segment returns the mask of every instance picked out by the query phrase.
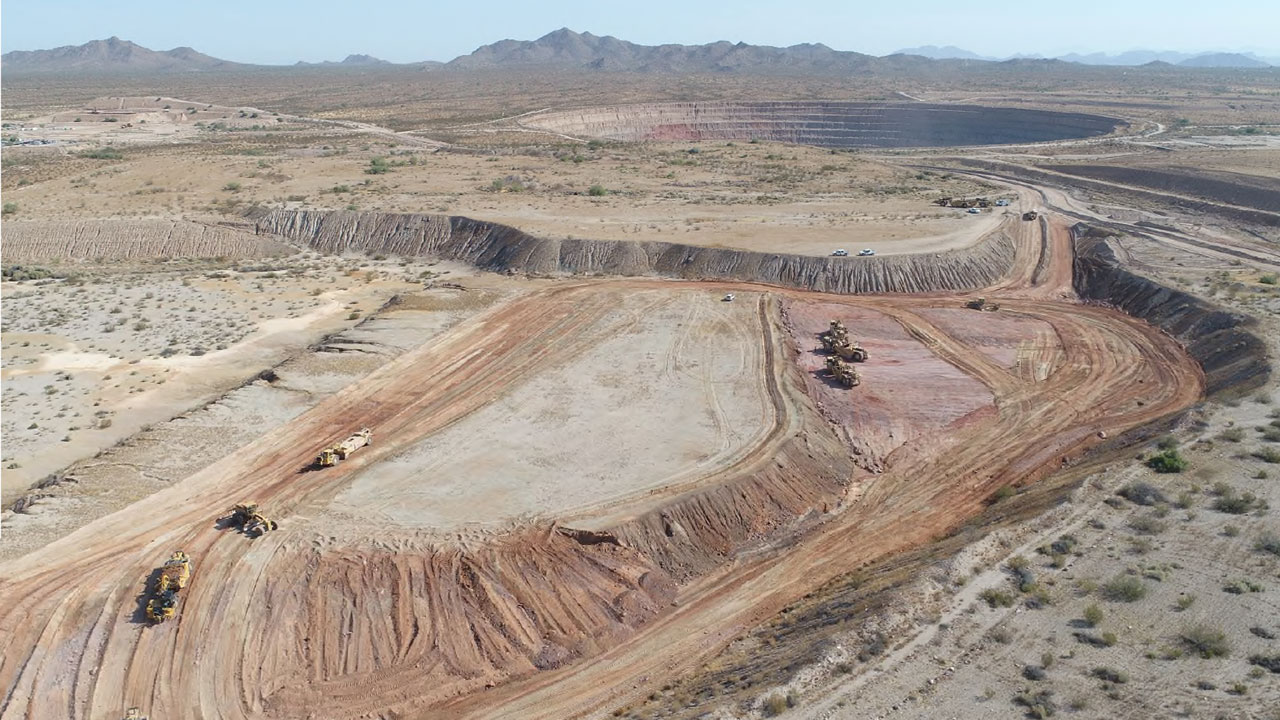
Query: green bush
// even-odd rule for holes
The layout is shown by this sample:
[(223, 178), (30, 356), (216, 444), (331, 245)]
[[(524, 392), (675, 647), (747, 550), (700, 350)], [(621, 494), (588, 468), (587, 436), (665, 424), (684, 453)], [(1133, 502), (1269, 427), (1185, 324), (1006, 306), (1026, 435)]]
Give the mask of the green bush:
[(1270, 532), (1266, 532), (1257, 540), (1254, 547), (1259, 552), (1264, 552), (1280, 556), (1280, 535)]
[(982, 591), (978, 597), (983, 600), (992, 608), (1003, 607), (1011, 607), (1014, 599), (1011, 593), (1006, 592), (991, 588)]
[(1268, 285), (1275, 285), (1280, 282), (1280, 278), (1275, 273), (1263, 274), (1259, 279), (1259, 282)]
[(1181, 640), (1203, 658), (1226, 657), (1230, 651), (1230, 646), (1225, 635), (1221, 630), (1202, 625), (1184, 628), (1180, 635)]
[(1133, 602), (1143, 599), (1147, 593), (1147, 586), (1139, 578), (1128, 575), (1120, 575), (1105, 583), (1101, 588), (1101, 593), (1104, 598), (1116, 602)]
[(1123, 684), (1128, 682), (1128, 677), (1125, 672), (1106, 667), (1095, 667), (1092, 671), (1092, 675), (1107, 682), (1118, 684)]
[(608, 194), (608, 192), (603, 186), (596, 184), (598, 185), (592, 185), (588, 190), (588, 195), (594, 197), (599, 197)]
[(1100, 607), (1096, 604), (1091, 604), (1083, 610), (1083, 621), (1090, 627), (1095, 627), (1103, 621), (1104, 617), (1104, 613)]
[(4, 203), (0, 212), (4, 216), (9, 216), (14, 214), (18, 211), (18, 207), (17, 203), (11, 202)]
[(1270, 464), (1276, 464), (1280, 463), (1280, 450), (1273, 448), (1267, 447), (1254, 452), (1253, 456)]
[(391, 166), (386, 157), (379, 156), (371, 159), (369, 168), (365, 170), (365, 174), (385, 174), (391, 171)]
[(1134, 482), (1122, 487), (1116, 494), (1136, 504), (1146, 506), (1153, 506), (1159, 503), (1167, 502), (1166, 497), (1160, 489), (1148, 482)]
[(1187, 462), (1176, 449), (1170, 448), (1150, 457), (1146, 462), (1147, 466), (1159, 473), (1182, 473), (1188, 466)]

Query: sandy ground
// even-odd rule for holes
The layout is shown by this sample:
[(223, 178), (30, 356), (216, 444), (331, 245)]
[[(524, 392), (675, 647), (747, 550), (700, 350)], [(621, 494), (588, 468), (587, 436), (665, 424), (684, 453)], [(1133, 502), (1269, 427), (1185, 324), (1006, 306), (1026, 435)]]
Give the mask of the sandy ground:
[(118, 266), (91, 275), (91, 280), (32, 280), (4, 283), (3, 384), (3, 497), (6, 504), (44, 477), (114, 444), (149, 425), (163, 421), (214, 398), (331, 333), (350, 328), (396, 293), (421, 288), (424, 271), (432, 277), (446, 269), (423, 261), (408, 263), (300, 255), (259, 266), (257, 270), (224, 268), (152, 270), (135, 266)]
[(658, 487), (691, 482), (726, 465), (759, 442), (772, 425), (772, 409), (763, 390), (760, 318), (754, 293), (727, 304), (715, 292), (663, 290), (612, 294), (604, 302), (612, 308), (572, 342), (579, 350), (571, 360), (537, 376), (464, 419), (356, 475), (331, 507), (334, 512), (385, 519), (395, 524), (444, 531), (460, 526), (489, 527), (564, 517)]

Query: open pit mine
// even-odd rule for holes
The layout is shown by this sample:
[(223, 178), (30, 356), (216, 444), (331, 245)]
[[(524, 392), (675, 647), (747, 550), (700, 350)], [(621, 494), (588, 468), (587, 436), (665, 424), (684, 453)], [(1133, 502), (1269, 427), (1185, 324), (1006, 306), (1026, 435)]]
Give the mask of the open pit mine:
[[(302, 718), (564, 718), (602, 715), (693, 669), (740, 634), (831, 579), (944, 536), (979, 514), (1001, 488), (1025, 486), (1225, 387), (1251, 385), (1267, 370), (1247, 323), (1124, 271), (1110, 247), (1030, 191), (1019, 193), (994, 231), (964, 250), (881, 257), (812, 257), (665, 243), (546, 239), (485, 221), (442, 215), (272, 210), (217, 231), (147, 225), (161, 247), (175, 237), (263, 255), (288, 245), (318, 252), (429, 256), (535, 280), (414, 347), (180, 481), (1, 566), (0, 595), (4, 719), (111, 720), (133, 706), (155, 720)], [(1110, 133), (1118, 122), (1085, 115), (931, 105), (692, 103), (545, 113), (522, 119), (529, 127), (627, 140), (752, 137), (844, 147), (1033, 142)], [(158, 566), (180, 549), (191, 564), (171, 617), (156, 623), (145, 617)], [(218, 528), (217, 517), (248, 498), (269, 512), (275, 528), (251, 538)], [(836, 320), (847, 330), (856, 385), (834, 378), (821, 338)], [(317, 452), (369, 429), (338, 462), (316, 464)], [(94, 231), (76, 224), (49, 235), (72, 245)], [(41, 234), (29, 230), (13, 239), (24, 254), (36, 255)]]

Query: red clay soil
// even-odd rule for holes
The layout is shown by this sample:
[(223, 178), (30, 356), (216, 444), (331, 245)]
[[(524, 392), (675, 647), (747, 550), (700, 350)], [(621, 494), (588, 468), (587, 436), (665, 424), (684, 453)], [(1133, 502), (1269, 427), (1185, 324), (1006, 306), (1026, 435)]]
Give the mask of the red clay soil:
[[(359, 520), (317, 522), (353, 473), (423, 439), (593, 340), (583, 331), (606, 311), (615, 292), (666, 286), (649, 280), (564, 283), (498, 307), (396, 360), (277, 430), (180, 483), (0, 568), (0, 686), (5, 694), (0, 718), (113, 720), (135, 704), (154, 718), (566, 718), (599, 713), (642, 696), (667, 678), (692, 670), (733, 638), (834, 576), (929, 541), (972, 518), (999, 487), (1031, 482), (1092, 446), (1101, 430), (1113, 434), (1181, 410), (1202, 396), (1202, 371), (1168, 335), (1114, 310), (1060, 301), (1071, 260), (1030, 231), (1019, 233), (1018, 251), (1029, 271), (1010, 280), (997, 299), (1011, 315), (1051, 325), (1061, 339), (1063, 360), (1044, 381), (1029, 380), (927, 319), (927, 310), (953, 307), (964, 299), (819, 295), (771, 288), (758, 307), (767, 318), (768, 383), (779, 419), (777, 429), (750, 455), (696, 489), (636, 501), (634, 510), (584, 532), (537, 525), (469, 544), (443, 544), (403, 528), (371, 527)], [(882, 459), (883, 471), (854, 498), (844, 494), (859, 472), (836, 431), (814, 408), (812, 357), (797, 352), (833, 313), (843, 318), (872, 351), (862, 385), (823, 405), (866, 399), (863, 426), (903, 411), (906, 439)], [(191, 554), (195, 570), (173, 621), (147, 628), (139, 613), (149, 573), (169, 552), (181, 548)], [(214, 527), (214, 517), (248, 496), (267, 505), (284, 521), (280, 529), (252, 542)], [(375, 428), (376, 443), (334, 469), (302, 472), (320, 443), (362, 425)], [(776, 298), (790, 301), (797, 340), (784, 336)], [(699, 283), (712, 293), (763, 289), (739, 284)]]
[[(783, 306), (800, 364), (806, 376), (809, 393), (816, 398), (824, 415), (837, 427), (840, 435), (858, 456), (857, 464), (875, 473), (883, 469), (885, 457), (904, 443), (926, 436), (939, 436), (966, 420), (994, 412), (993, 394), (980, 382), (932, 353), (927, 347), (908, 334), (895, 318), (872, 309), (842, 304), (792, 300)], [(823, 368), (827, 357), (817, 337), (833, 319), (839, 319), (848, 327), (852, 338), (869, 352), (870, 361), (855, 364), (863, 384), (847, 389), (829, 377)]]

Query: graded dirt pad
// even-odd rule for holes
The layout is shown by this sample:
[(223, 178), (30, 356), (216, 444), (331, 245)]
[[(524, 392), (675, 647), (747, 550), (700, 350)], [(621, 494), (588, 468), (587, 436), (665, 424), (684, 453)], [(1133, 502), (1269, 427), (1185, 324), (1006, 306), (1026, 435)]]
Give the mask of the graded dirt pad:
[(1124, 123), (1118, 119), (1086, 114), (1007, 108), (898, 102), (894, 103), (782, 102), (695, 103), (697, 102), (603, 107), (536, 113), (518, 118), (518, 126), (577, 136), (629, 141), (676, 140), (766, 140), (829, 147), (924, 147), (1024, 143), (1089, 137), (1108, 134)]
[[(1199, 371), (1167, 338), (1110, 310), (1017, 300), (1014, 310), (1053, 325), (1064, 338), (1066, 362), (1044, 382), (1028, 383), (919, 318), (915, 312), (949, 300), (816, 297), (871, 326), (872, 311), (893, 319), (946, 363), (986, 387), (996, 406), (943, 436), (907, 442), (886, 460), (885, 472), (848, 505), (842, 495), (856, 468), (805, 392), (806, 378), (783, 337), (775, 290), (757, 297), (750, 287), (637, 281), (569, 283), (494, 308), (396, 360), (204, 471), (5, 566), (0, 627), (7, 639), (0, 675), (9, 699), (4, 716), (97, 718), (134, 704), (163, 717), (294, 717), (314, 711), (341, 718), (391, 711), (412, 716), (459, 697), (480, 716), (567, 717), (626, 695), (618, 680), (676, 672), (744, 627), (831, 575), (934, 535), (976, 511), (996, 487), (1028, 477), (1088, 443), (1098, 430), (1129, 427), (1179, 408), (1199, 395)], [(566, 517), (589, 507), (590, 520), (558, 528), (544, 521), (442, 541), (439, 533), (339, 511), (359, 484), (439, 432), (460, 426), (549, 373), (570, 371), (616, 340), (646, 353), (645, 311), (617, 301), (618, 294), (663, 301), (705, 346), (685, 347), (673, 360), (687, 375), (671, 380), (705, 388), (704, 363), (767, 390), (778, 426), (759, 440), (742, 439), (715, 475), (604, 505), (586, 493), (554, 513)], [(196, 570), (174, 622), (143, 628), (136, 615), (149, 571), (179, 546), (192, 555)], [(213, 518), (248, 495), (269, 507), (282, 528), (256, 541), (215, 529)], [(361, 425), (375, 427), (375, 442), (334, 469), (303, 471), (318, 446)], [(658, 321), (657, 347), (675, 347), (680, 334)], [(664, 409), (636, 401), (629, 408), (662, 421)], [(619, 333), (614, 319), (636, 315), (635, 334)], [(742, 344), (754, 326), (760, 343), (754, 356)], [(592, 392), (616, 393), (605, 371)], [(719, 339), (728, 356), (701, 354)], [(728, 289), (739, 294), (731, 309), (718, 298)], [(469, 481), (441, 473), (426, 482)], [(743, 556), (792, 536), (776, 550)], [(727, 333), (696, 333), (724, 322)], [(701, 317), (679, 317), (701, 302)]]
[[(796, 301), (786, 303), (786, 317), (791, 328), (800, 366), (806, 374), (810, 394), (816, 398), (825, 415), (838, 427), (841, 435), (858, 456), (858, 464), (869, 470), (882, 471), (886, 457), (900, 446), (925, 436), (941, 437), (961, 423), (994, 412), (993, 395), (982, 383), (934, 354), (902, 325), (905, 311), (895, 309), (892, 314), (843, 304)], [(836, 318), (848, 327), (852, 339), (869, 351), (869, 362), (855, 364), (863, 384), (848, 390), (830, 378), (823, 367), (828, 353), (823, 351), (817, 337)], [(910, 321), (923, 324), (923, 319), (914, 316)]]
[(994, 361), (1014, 371), (1019, 376), (1042, 381), (1049, 376), (1061, 360), (1061, 347), (1059, 339), (1051, 325), (1040, 320), (1021, 316), (1009, 311), (981, 312), (966, 308), (933, 308), (921, 311), (921, 315), (955, 338), (982, 351)]
[[(764, 390), (765, 365), (758, 294), (744, 294), (730, 304), (709, 290), (660, 290), (593, 293), (588, 302), (605, 310), (579, 337), (533, 352), (557, 355), (565, 360), (447, 428), (405, 448), (395, 456), (360, 472), (334, 501), (333, 512), (444, 533), (459, 527), (490, 527), (520, 520), (553, 519), (590, 507), (605, 507), (631, 495), (698, 481), (754, 448), (775, 425), (774, 410)], [(580, 304), (578, 312), (595, 315), (597, 311)]]

